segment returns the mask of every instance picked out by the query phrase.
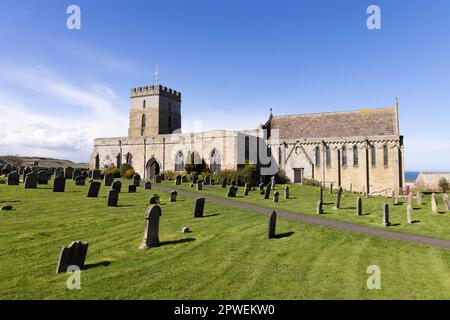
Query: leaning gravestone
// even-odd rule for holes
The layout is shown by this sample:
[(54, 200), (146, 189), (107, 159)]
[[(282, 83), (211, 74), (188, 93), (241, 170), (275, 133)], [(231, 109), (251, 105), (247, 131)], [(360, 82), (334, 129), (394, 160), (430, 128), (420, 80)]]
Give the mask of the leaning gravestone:
[(80, 241), (76, 241), (67, 246), (62, 248), (60, 254), (56, 271), (56, 273), (65, 273), (70, 266), (76, 266), (81, 269), (84, 265), (87, 253), (88, 247), (88, 243), (84, 243)]
[(145, 184), (145, 189), (147, 190), (151, 190), (152, 186), (152, 183), (149, 181), (148, 180)]
[(57, 177), (54, 180), (53, 188), (53, 192), (65, 192), (65, 188), (66, 180), (64, 176), (61, 175)]
[(422, 193), (419, 191), (418, 190), (416, 197), (416, 199), (417, 205), (422, 206)]
[(23, 182), (25, 181), (26, 175), (32, 172), (32, 169), (30, 167), (26, 167), (23, 172)]
[(8, 186), (19, 185), (20, 175), (15, 171), (10, 173), (7, 176), (7, 184)]
[(276, 232), (276, 225), (277, 215), (275, 211), (273, 211), (269, 217), (268, 224), (268, 238), (271, 239), (275, 238)]
[(139, 174), (135, 174), (133, 177), (133, 185), (138, 187), (140, 186), (141, 178)]
[(75, 185), (78, 186), (85, 186), (86, 180), (86, 178), (84, 176), (80, 175), (75, 178)]
[(222, 181), (222, 185), (221, 186), (222, 188), (226, 188), (227, 184), (227, 178), (223, 178)]
[(37, 176), (38, 182), (38, 184), (45, 185), (47, 185), (48, 184), (49, 174), (47, 171), (43, 170), (42, 170), (40, 171), (39, 171)]
[(199, 218), (203, 217), (204, 214), (205, 198), (197, 198), (195, 203), (194, 214), (194, 218)]
[(101, 183), (99, 182), (90, 182), (89, 187), (88, 193), (87, 196), (89, 198), (97, 198), (98, 196), (101, 185)]
[(115, 180), (117, 181), (114, 181), (111, 187), (113, 189), (117, 190), (118, 194), (119, 193), (121, 192), (122, 184), (120, 180)]
[(170, 194), (170, 202), (176, 202), (177, 196), (177, 192), (176, 190), (172, 190), (172, 192)]
[(175, 185), (177, 186), (181, 185), (182, 179), (183, 178), (179, 175), (178, 175), (175, 180)]
[(202, 180), (198, 180), (196, 184), (196, 190), (198, 191), (202, 191), (203, 189), (203, 184)]
[(24, 187), (26, 189), (36, 189), (37, 187), (37, 176), (34, 172), (30, 172), (25, 178)]
[(228, 190), (227, 197), (236, 197), (236, 196), (238, 189), (238, 188), (234, 186), (230, 186)]
[(408, 224), (412, 224), (412, 213), (413, 209), (412, 204), (411, 206), (408, 202), (407, 209), (407, 222)]
[(136, 185), (132, 184), (133, 185), (129, 185), (128, 188), (128, 193), (136, 193), (137, 187)]
[(115, 189), (111, 189), (110, 191), (109, 189), (107, 201), (107, 205), (110, 206), (116, 207), (118, 204), (119, 192)]
[(104, 186), (111, 186), (114, 181), (114, 175), (110, 173), (109, 173), (104, 176)]
[(443, 194), (443, 201), (446, 211), (450, 211), (450, 205), (449, 196), (447, 194)]
[(385, 227), (390, 226), (391, 224), (389, 220), (389, 206), (388, 204), (384, 204), (383, 209), (383, 220), (382, 225)]
[(432, 193), (431, 198), (431, 204), (432, 210), (434, 214), (439, 214), (438, 207), (436, 199), (435, 193)]
[(273, 197), (273, 201), (274, 203), (278, 203), (279, 199), (279, 192), (277, 191), (275, 191)]
[(290, 192), (289, 187), (290, 186), (285, 186), (284, 191), (284, 199), (289, 199), (290, 197), (289, 190)]
[(144, 238), (142, 243), (139, 249), (144, 250), (154, 247), (158, 247), (160, 245), (159, 238), (159, 225), (161, 214), (161, 208), (157, 205), (153, 205), (148, 207), (145, 214), (145, 220), (146, 218), (144, 233)]
[(340, 209), (341, 205), (341, 200), (343, 191), (342, 187), (339, 187), (338, 190), (336, 198), (336, 203), (334, 208), (335, 210)]
[(158, 194), (154, 194), (150, 197), (149, 202), (150, 205), (156, 204), (159, 204), (160, 198)]
[(317, 204), (316, 211), (317, 215), (318, 213), (319, 215), (324, 213), (323, 208), (323, 203), (320, 199)]
[(358, 216), (362, 216), (362, 199), (363, 198), (359, 197), (357, 199), (357, 214)]
[(270, 197), (271, 188), (269, 184), (265, 189), (264, 197), (265, 199), (269, 199)]
[(392, 201), (393, 205), (398, 205), (398, 197), (394, 189), (392, 192)]

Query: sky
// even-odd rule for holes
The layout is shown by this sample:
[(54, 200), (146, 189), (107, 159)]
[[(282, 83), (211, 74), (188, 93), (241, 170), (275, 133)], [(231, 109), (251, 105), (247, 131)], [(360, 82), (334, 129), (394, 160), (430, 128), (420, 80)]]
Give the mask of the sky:
[[(95, 137), (118, 137), (127, 135), (131, 87), (155, 84), (155, 67), (159, 67), (161, 84), (182, 92), (182, 131), (191, 131), (200, 120), (204, 129), (253, 129), (268, 119), (270, 107), (278, 115), (374, 108), (393, 106), (397, 96), (399, 101), (400, 130), (405, 142), (405, 166), (407, 171), (450, 171), (450, 132), (448, 124), (450, 112), (450, 0), (398, 0), (379, 1), (351, 0), (342, 1), (320, 0), (271, 1), (253, 0), (194, 0), (190, 1), (116, 0), (27, 0), (0, 0), (0, 154), (55, 157), (87, 163)], [(367, 7), (374, 4), (381, 8), (381, 30), (367, 29)], [(68, 30), (66, 23), (69, 16), (66, 11), (71, 4), (81, 8), (81, 30)]]

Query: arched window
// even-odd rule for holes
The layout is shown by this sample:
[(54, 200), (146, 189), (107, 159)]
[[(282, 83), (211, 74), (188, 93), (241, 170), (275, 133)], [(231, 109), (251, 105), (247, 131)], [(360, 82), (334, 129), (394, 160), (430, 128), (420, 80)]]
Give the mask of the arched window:
[(356, 145), (353, 148), (353, 164), (354, 166), (358, 166), (359, 164), (359, 162), (358, 149)]
[(142, 116), (141, 131), (141, 136), (143, 136), (145, 131), (146, 122), (146, 118), (145, 114), (143, 115)]
[(221, 158), (219, 153), (214, 149), (211, 154), (210, 169), (213, 172), (221, 171)]
[(388, 149), (387, 145), (384, 145), (383, 148), (383, 156), (384, 166), (388, 166), (389, 164), (389, 160)]
[(180, 172), (180, 171), (184, 171), (184, 157), (182, 151), (178, 151), (175, 157), (175, 171)]
[(147, 108), (146, 107), (146, 100), (143, 100), (143, 109)]
[(347, 151), (345, 146), (343, 146), (342, 151), (342, 164), (343, 166), (347, 166)]
[(132, 155), (129, 153), (127, 153), (126, 158), (126, 164), (130, 166), (132, 166)]
[(331, 166), (331, 151), (329, 146), (326, 146), (326, 151), (325, 149), (326, 155), (326, 166)]
[(249, 146), (249, 138), (247, 135), (245, 138), (245, 162), (248, 162), (250, 158), (250, 156), (249, 151), (250, 153)]
[(374, 166), (376, 165), (376, 150), (375, 146), (372, 145), (370, 148), (371, 152), (371, 165)]
[(316, 166), (320, 166), (321, 161), (320, 158), (320, 148), (317, 146), (315, 149), (315, 164)]

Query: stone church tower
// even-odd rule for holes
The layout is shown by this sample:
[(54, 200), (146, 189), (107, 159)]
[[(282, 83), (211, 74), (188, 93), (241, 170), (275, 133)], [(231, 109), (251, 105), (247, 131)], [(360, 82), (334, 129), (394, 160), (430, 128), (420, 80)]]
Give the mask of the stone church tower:
[(129, 126), (128, 137), (141, 137), (156, 136), (162, 134), (170, 134), (177, 130), (181, 130), (181, 93), (160, 85), (137, 87), (131, 90), (131, 104)]

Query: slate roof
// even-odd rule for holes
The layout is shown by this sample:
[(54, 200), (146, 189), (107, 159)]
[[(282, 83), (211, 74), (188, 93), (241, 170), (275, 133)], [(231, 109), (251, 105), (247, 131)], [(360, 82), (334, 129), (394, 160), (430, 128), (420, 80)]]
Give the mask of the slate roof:
[(281, 116), (273, 116), (269, 121), (272, 130), (279, 129), (281, 139), (320, 138), (341, 137), (368, 136), (399, 135), (397, 108), (374, 109), (367, 109), (351, 111), (304, 114)]

